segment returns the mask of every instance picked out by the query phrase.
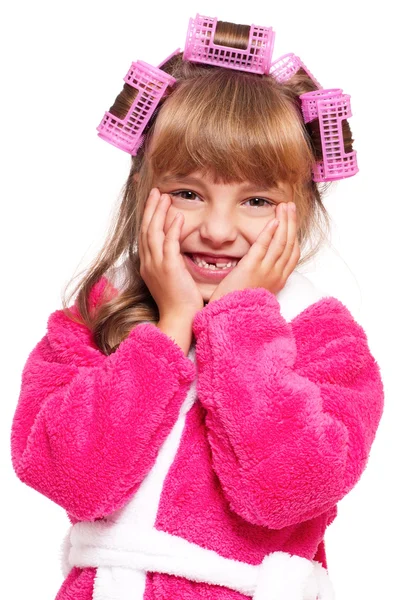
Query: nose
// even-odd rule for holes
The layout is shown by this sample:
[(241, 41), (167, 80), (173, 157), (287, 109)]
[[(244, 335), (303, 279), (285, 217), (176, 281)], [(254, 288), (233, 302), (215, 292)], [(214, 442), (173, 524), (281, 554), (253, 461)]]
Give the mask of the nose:
[(227, 206), (218, 206), (207, 209), (202, 217), (200, 228), (200, 236), (214, 247), (221, 246), (228, 242), (231, 242), (235, 240), (237, 236), (237, 226), (234, 218)]

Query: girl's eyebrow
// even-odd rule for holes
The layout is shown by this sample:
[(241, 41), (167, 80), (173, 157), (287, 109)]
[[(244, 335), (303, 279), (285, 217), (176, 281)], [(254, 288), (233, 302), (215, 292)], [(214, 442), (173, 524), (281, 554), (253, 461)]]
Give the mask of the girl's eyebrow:
[(204, 186), (205, 186), (205, 182), (204, 182), (199, 178), (197, 178), (193, 176), (188, 176), (167, 175), (169, 176), (164, 176), (160, 178), (161, 182), (163, 183), (176, 182), (174, 183), (180, 182), (184, 182), (188, 184), (200, 184)]

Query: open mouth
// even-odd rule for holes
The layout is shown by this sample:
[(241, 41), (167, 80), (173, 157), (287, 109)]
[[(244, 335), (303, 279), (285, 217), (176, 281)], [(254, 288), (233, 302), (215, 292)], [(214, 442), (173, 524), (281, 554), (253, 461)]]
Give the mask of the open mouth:
[[(199, 256), (188, 253), (184, 253), (184, 258), (187, 264), (187, 266), (191, 274), (197, 282), (201, 282), (205, 284), (211, 283), (216, 284), (220, 283), (229, 273), (233, 271), (234, 267), (233, 265), (237, 264), (238, 259), (231, 259), (223, 265), (218, 265), (207, 262)], [(206, 260), (216, 260), (216, 257), (208, 257), (207, 255)]]
[(240, 259), (234, 258), (226, 259), (228, 258), (218, 259), (215, 257), (208, 257), (204, 258), (202, 255), (187, 253), (186, 254), (194, 264), (204, 269), (220, 271), (233, 268), (237, 265)]

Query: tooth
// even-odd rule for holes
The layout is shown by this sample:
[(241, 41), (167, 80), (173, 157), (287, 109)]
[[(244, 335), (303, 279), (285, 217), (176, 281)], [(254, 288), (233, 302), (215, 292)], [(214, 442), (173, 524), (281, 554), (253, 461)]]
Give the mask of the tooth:
[(216, 266), (207, 263), (202, 259), (198, 257), (194, 257), (193, 259), (195, 263), (202, 267), (212, 270), (218, 269), (219, 270), (228, 268), (236, 266), (236, 265), (238, 261), (234, 260), (235, 261), (229, 261), (229, 262), (225, 264), (217, 263)]

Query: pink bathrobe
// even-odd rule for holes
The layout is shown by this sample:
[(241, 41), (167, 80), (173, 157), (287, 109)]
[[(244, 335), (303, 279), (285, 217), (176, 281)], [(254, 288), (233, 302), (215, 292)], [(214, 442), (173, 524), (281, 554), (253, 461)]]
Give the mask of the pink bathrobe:
[[(265, 558), (292, 556), (316, 561), (327, 569), (324, 542), (326, 528), (336, 516), (336, 505), (357, 483), (365, 468), (383, 409), (384, 393), (379, 366), (369, 350), (366, 334), (341, 301), (325, 296), (310, 304), (288, 321), (281, 313), (278, 298), (262, 287), (232, 292), (202, 308), (193, 319), (194, 340), (188, 355), (152, 323), (140, 323), (110, 356), (105, 356), (95, 345), (88, 329), (69, 320), (60, 309), (49, 315), (47, 333), (30, 354), (23, 371), (21, 392), (14, 418), (11, 438), (13, 467), (20, 479), (64, 508), (76, 532), (79, 527), (109, 527), (128, 513), (126, 544), (148, 539), (154, 531), (196, 549), (206, 549), (243, 567), (261, 564)], [(206, 578), (173, 574), (185, 571), (129, 568), (102, 556), (102, 563), (69, 561), (70, 539), (65, 541), (65, 580), (55, 600), (117, 599), (126, 597), (126, 585), (131, 600), (245, 600), (254, 593), (228, 583), (208, 583)], [(268, 571), (274, 589), (289, 577), (282, 561)], [(106, 281), (104, 277), (93, 289), (90, 300), (94, 306)], [(190, 569), (204, 568), (198, 560), (187, 560)], [(285, 599), (300, 598), (290, 587)], [(269, 591), (267, 597), (285, 598)]]

